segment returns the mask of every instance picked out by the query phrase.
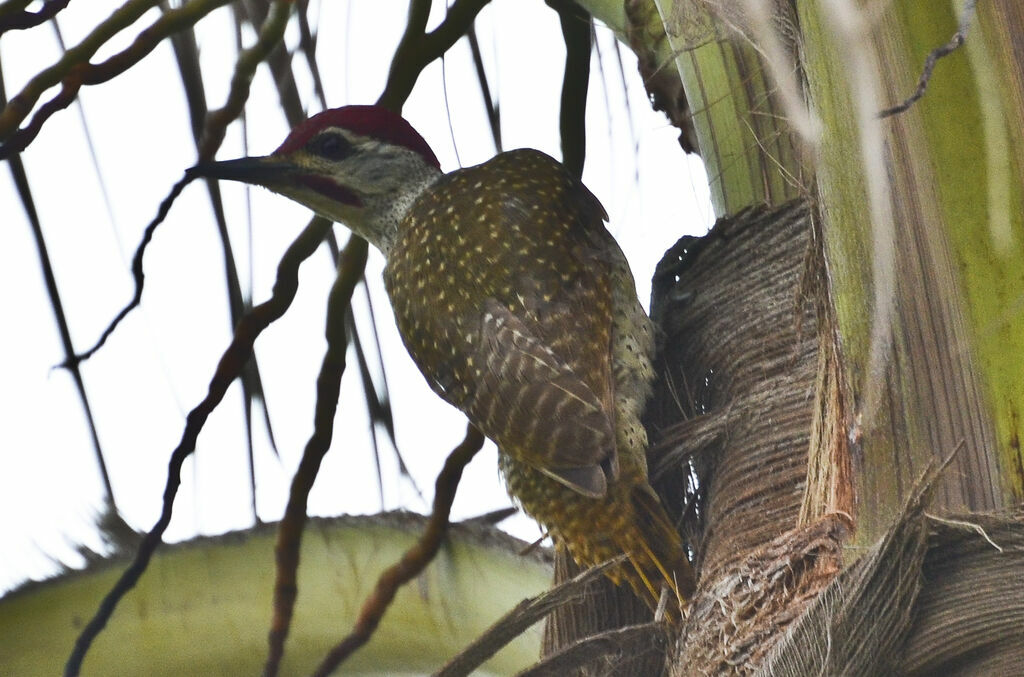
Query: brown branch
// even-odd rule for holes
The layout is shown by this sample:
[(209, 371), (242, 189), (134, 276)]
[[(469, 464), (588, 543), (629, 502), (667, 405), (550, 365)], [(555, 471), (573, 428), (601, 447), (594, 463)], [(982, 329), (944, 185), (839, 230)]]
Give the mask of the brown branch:
[(531, 667), (518, 673), (517, 677), (559, 677), (573, 673), (586, 666), (596, 666), (608, 667), (614, 664), (616, 658), (634, 658), (651, 653), (664, 655), (669, 645), (669, 632), (667, 623), (651, 622), (616, 629), (597, 634), (579, 641), (548, 657)]
[[(113, 14), (81, 43), (66, 52), (61, 60), (35, 77), (0, 113), (0, 138), (7, 140), (0, 148), (0, 160), (24, 150), (38, 134), (42, 126), (54, 113), (69, 106), (82, 86), (103, 83), (125, 72), (150, 53), (166, 38), (193, 25), (215, 9), (227, 4), (230, 0), (192, 0), (181, 7), (167, 12), (138, 35), (130, 46), (99, 64), (92, 64), (87, 61), (111, 36), (134, 21), (154, 4), (155, 0), (135, 0)], [(257, 42), (239, 55), (232, 81), (228, 100), (223, 108), (210, 114), (199, 154), (201, 160), (211, 159), (222, 141), (226, 126), (236, 118), (248, 97), (249, 89), (255, 69), (281, 40), (293, 4), (292, 0), (276, 0), (261, 28)], [(62, 90), (39, 109), (27, 126), (15, 131), (15, 127), (23, 121), (45, 90), (59, 83)]]
[(84, 352), (69, 355), (58, 367), (76, 370), (81, 362), (85, 361), (101, 348), (126, 316), (140, 304), (144, 285), (145, 276), (143, 268), (143, 257), (156, 229), (165, 219), (171, 207), (184, 188), (197, 177), (187, 171), (185, 176), (177, 182), (159, 206), (156, 217), (145, 227), (141, 241), (134, 252), (131, 269), (134, 282), (134, 291), (132, 299), (125, 305), (103, 331), (95, 344)]
[[(126, 71), (151, 52), (164, 38), (197, 22), (212, 11), (231, 0), (193, 0), (179, 8), (166, 13), (138, 35), (130, 46), (100, 64), (89, 64), (89, 59), (115, 35), (133, 23), (156, 4), (156, 0), (131, 0), (115, 11), (80, 43), (66, 51), (58, 62), (36, 75), (0, 112), (0, 138), (6, 142), (0, 147), (0, 159), (24, 150), (39, 132), (46, 120), (56, 112), (70, 105), (81, 86), (102, 83)], [(29, 124), (20, 130), (16, 128), (29, 115), (43, 92), (59, 84), (62, 90), (40, 108)]]
[[(198, 45), (194, 28), (188, 28), (171, 35), (169, 41), (174, 51), (188, 107), (191, 131), (197, 151), (203, 135), (209, 109), (204, 87)], [(261, 401), (262, 418), (272, 453), (278, 457), (278, 451), (258, 359), (254, 356), (242, 374), (241, 382), (248, 471), (252, 513), (257, 523), (261, 523), (257, 502), (257, 490), (254, 443), (254, 402)], [(234, 255), (219, 182), (208, 178), (205, 183), (220, 242), (229, 310), (229, 329), (233, 329), (251, 304), (242, 293), (237, 263)], [(257, 25), (261, 25), (266, 19), (270, 5), (265, 3)], [(238, 52), (242, 51), (240, 27), (236, 24), (236, 45)], [(161, 9), (166, 12), (169, 7), (167, 0), (161, 0)], [(275, 49), (271, 54), (276, 54), (281, 50)]]
[(268, 13), (267, 19), (263, 22), (257, 42), (239, 54), (231, 82), (230, 89), (225, 106), (208, 114), (203, 138), (199, 145), (199, 161), (211, 161), (224, 138), (227, 126), (239, 116), (249, 96), (251, 84), (256, 69), (282, 41), (289, 17), (294, 5), (293, 0), (275, 0)]
[(586, 130), (585, 119), (592, 45), (592, 32), (591, 19), (587, 12), (573, 2), (548, 0), (548, 4), (558, 12), (566, 53), (560, 104), (560, 129), (563, 163), (576, 178), (582, 178), (586, 152)]
[(269, 648), (263, 675), (276, 676), (282, 659), (297, 596), (297, 574), (302, 536), (308, 518), (306, 513), (308, 496), (333, 437), (333, 424), (337, 408), (341, 378), (346, 366), (347, 341), (344, 318), (356, 285), (362, 277), (367, 255), (367, 242), (353, 236), (342, 252), (337, 275), (328, 300), (326, 324), (327, 348), (317, 380), (317, 393), (313, 432), (305, 448), (302, 459), (293, 479), (286, 509), (278, 528), (275, 548), (277, 571), (274, 592), (274, 613), (268, 639)]
[[(243, 317), (212, 378), (206, 398), (188, 415), (181, 441), (171, 456), (160, 518), (144, 538), (133, 561), (101, 602), (99, 609), (80, 634), (65, 667), (65, 675), (77, 675), (91, 643), (104, 627), (120, 601), (134, 586), (146, 569), (170, 521), (185, 459), (194, 451), (197, 438), (209, 415), (222, 399), (228, 387), (242, 372), (252, 353), (253, 342), (266, 326), (281, 316), (290, 305), (297, 290), (297, 268), (318, 246), (331, 225), (323, 219), (314, 219), (287, 251), (278, 267), (278, 277), (271, 298)], [(102, 82), (125, 70), (151, 51), (164, 37), (193, 24), (224, 0), (196, 0), (166, 14), (139, 35), (130, 47), (97, 66), (84, 62), (111, 36), (104, 32), (134, 11), (144, 10), (152, 4), (136, 0), (118, 10), (80, 45), (66, 52), (59, 64), (35, 77), (23, 92), (19, 106), (8, 105), (0, 114), (0, 122), (26, 108), (21, 120), (36, 99), (26, 105), (33, 89), (67, 64), (72, 75), (66, 78), (61, 93), (45, 105), (28, 128), (36, 130), (23, 143), (28, 143), (48, 116), (57, 109), (54, 100), (68, 105), (81, 85)], [(247, 97), (254, 70), (274, 45), (280, 42), (291, 7), (291, 0), (277, 0), (263, 26), (256, 44), (239, 55), (227, 105), (207, 120), (207, 145), (200, 149), (201, 159), (205, 148), (211, 158), (223, 136), (223, 129), (239, 112)], [(193, 177), (187, 173), (162, 204), (156, 220), (148, 227), (133, 264), (136, 282), (135, 297), (108, 328), (97, 345), (88, 354), (94, 352), (141, 297), (143, 279), (141, 265), (143, 252), (156, 227), (163, 219), (177, 195)], [(17, 143), (13, 140), (0, 149), (0, 154)]]
[[(257, 42), (238, 56), (227, 103), (220, 109), (208, 115), (202, 141), (198, 145), (199, 161), (211, 160), (224, 137), (226, 126), (239, 115), (249, 94), (249, 89), (255, 68), (281, 40), (291, 6), (290, 0), (277, 0), (263, 25)], [(97, 341), (91, 348), (66, 360), (61, 366), (75, 365), (87, 359), (100, 349), (120, 323), (141, 301), (144, 285), (143, 256), (156, 228), (164, 219), (171, 206), (184, 187), (195, 178), (187, 171), (185, 177), (174, 186), (168, 196), (161, 204), (156, 218), (147, 227), (133, 257), (132, 270), (134, 285), (133, 297), (129, 302), (106, 327)], [(158, 24), (155, 24), (136, 39), (136, 44)], [(126, 50), (103, 64), (108, 64), (125, 54)], [(63, 106), (69, 105), (74, 98), (73, 94)], [(1, 158), (6, 144), (0, 151)]]
[(314, 673), (314, 677), (327, 677), (348, 657), (370, 639), (400, 587), (420, 574), (433, 559), (440, 548), (448, 527), (450, 510), (464, 468), (482, 446), (484, 439), (481, 433), (470, 423), (463, 441), (450, 454), (436, 482), (432, 514), (425, 530), (416, 543), (407, 550), (400, 560), (381, 574), (374, 590), (365, 601), (352, 631), (331, 650)]
[(413, 0), (410, 5), (409, 18), (406, 31), (395, 53), (385, 88), (377, 103), (399, 113), (424, 67), (443, 54), (468, 31), (480, 11), (490, 0), (457, 0), (448, 10), (445, 20), (429, 34), (424, 33), (430, 5), (429, 0)]
[(590, 583), (600, 578), (608, 568), (627, 561), (624, 555), (590, 568), (576, 576), (536, 596), (524, 600), (495, 623), (441, 669), (432, 677), (464, 677), (470, 674), (510, 642), (559, 607), (581, 596)]
[(99, 609), (80, 634), (65, 667), (65, 676), (78, 675), (85, 655), (94, 639), (106, 624), (120, 601), (134, 586), (146, 569), (171, 519), (173, 503), (181, 480), (181, 468), (186, 458), (194, 451), (197, 439), (208, 417), (223, 398), (229, 386), (240, 374), (251, 354), (254, 341), (267, 326), (282, 316), (294, 299), (298, 284), (298, 268), (319, 246), (331, 224), (322, 218), (315, 218), (289, 247), (279, 264), (276, 281), (270, 299), (252, 309), (239, 323), (231, 343), (223, 354), (208, 388), (207, 396), (188, 414), (181, 440), (171, 456), (160, 518), (144, 538), (132, 562), (101, 602)]
[[(61, 91), (39, 109), (29, 125), (16, 131), (12, 136), (10, 140), (0, 145), (0, 160), (6, 159), (14, 154), (22, 152), (38, 134), (44, 122), (55, 113), (68, 107), (73, 102), (82, 83), (80, 67), (75, 67), (69, 76), (64, 79)], [(0, 115), (0, 124), (3, 120), (3, 113), (9, 110), (13, 110), (17, 100), (13, 99)]]
[(946, 44), (932, 50), (927, 57), (921, 74), (915, 92), (898, 105), (885, 109), (878, 113), (877, 117), (881, 119), (905, 112), (923, 96), (930, 80), (936, 63), (939, 59), (949, 55), (963, 45), (974, 13), (976, 0), (966, 0), (959, 19), (958, 30)]
[(49, 0), (37, 12), (25, 11), (14, 11), (0, 15), (0, 35), (9, 30), (21, 30), (37, 26), (54, 17), (68, 5), (71, 0)]
[[(14, 156), (8, 162), (9, 169), (31, 229), (47, 293), (65, 355), (70, 359), (74, 354), (74, 346), (62, 300), (57, 284), (50, 255), (25, 168), (20, 156)], [(105, 512), (113, 519), (119, 519), (112, 486), (91, 406), (85, 387), (81, 370), (75, 366), (70, 371), (86, 420), (105, 494)], [(7, 101), (1, 63), (0, 66), (0, 106)]]

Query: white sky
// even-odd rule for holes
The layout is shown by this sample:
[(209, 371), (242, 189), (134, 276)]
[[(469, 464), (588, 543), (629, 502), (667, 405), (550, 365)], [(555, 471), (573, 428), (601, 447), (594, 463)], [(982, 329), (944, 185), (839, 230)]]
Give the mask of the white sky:
[[(111, 202), (113, 219), (107, 214), (76, 107), (52, 117), (23, 156), (76, 348), (87, 349), (132, 293), (129, 259), (156, 207), (196, 155), (172, 50), (166, 42), (130, 72), (80, 95)], [(231, 337), (220, 246), (205, 187), (196, 182), (181, 195), (147, 253), (144, 301), (82, 370), (119, 505), (130, 525), (146, 531), (158, 516), (169, 454), (179, 440), (186, 413), (204, 396), (212, 370)], [(0, 589), (54, 572), (53, 559), (79, 566), (73, 544), (99, 545), (92, 525), (103, 492), (81, 406), (68, 373), (50, 369), (64, 358), (31, 234), (8, 171), (0, 172), (0, 281), (6, 313), (0, 340), (0, 528)], [(703, 234), (712, 220), (706, 178), (699, 159), (684, 156), (664, 116), (651, 111), (631, 53), (623, 49), (626, 91), (620, 78), (610, 30), (598, 26), (607, 90), (594, 56), (588, 113), (588, 154), (584, 180), (610, 213), (610, 228), (632, 263), (641, 300), (647, 305), (652, 272), (662, 253), (683, 234)], [(255, 427), (259, 513), (266, 522), (281, 517), (291, 478), (312, 427), (315, 381), (322, 356), (325, 300), (334, 272), (326, 249), (320, 249), (302, 268), (299, 294), (287, 314), (255, 343), (281, 457), (274, 459), (260, 423)], [(564, 53), (557, 15), (540, 0), (496, 0), (482, 12), (476, 25), (493, 94), (500, 104), (505, 148), (532, 146), (559, 158), (558, 111)], [(435, 475), (464, 432), (464, 417), (432, 394), (401, 346), (380, 280), (383, 259), (373, 251), (368, 272), (395, 414), (399, 446), (426, 500), (400, 479), (386, 440), (383, 445), (384, 509), (428, 510)], [(235, 384), (200, 436), (196, 455), (186, 463), (168, 541), (248, 527), (252, 523), (240, 388)], [(406, 0), (355, 0), (322, 3), (318, 55), (329, 105), (372, 102), (379, 94), (405, 20)], [(445, 70), (453, 139), (445, 109), (440, 62), (425, 70), (404, 114), (431, 144), (446, 170), (473, 165), (495, 153), (466, 40), (450, 51)], [(356, 361), (350, 354), (332, 446), (310, 498), (310, 514), (372, 513), (381, 509)], [(247, 228), (244, 186), (224, 183), (222, 189), (244, 292), (260, 303), (269, 296), (279, 257), (309, 219), (308, 211), (264, 190), (251, 191), (252, 231)], [(5, 33), (0, 48), (8, 97), (61, 55), (50, 27)], [(197, 26), (208, 101), (213, 109), (224, 102), (233, 65), (232, 18), (223, 8)], [(466, 469), (452, 516), (461, 519), (508, 505), (491, 444)], [(248, 107), (250, 153), (271, 152), (288, 133), (269, 74), (259, 70)], [(59, 15), (66, 44), (77, 44), (110, 4), (73, 2)], [(153, 11), (96, 55), (99, 60), (126, 46), (157, 15)], [(315, 113), (318, 107), (302, 57), (293, 61), (304, 103)], [(218, 158), (242, 155), (241, 125), (232, 125)], [(540, 533), (530, 520), (519, 516), (503, 525), (529, 540)], [(362, 292), (355, 300), (363, 328), (368, 327)], [(298, 43), (294, 24), (288, 31), (289, 46)]]

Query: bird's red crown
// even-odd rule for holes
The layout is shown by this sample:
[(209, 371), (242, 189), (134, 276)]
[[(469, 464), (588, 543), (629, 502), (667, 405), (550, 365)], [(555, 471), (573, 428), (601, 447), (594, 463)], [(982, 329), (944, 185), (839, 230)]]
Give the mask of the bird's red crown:
[(374, 105), (351, 105), (323, 111), (309, 118), (295, 127), (278, 149), (274, 151), (275, 155), (288, 154), (302, 147), (323, 128), (334, 127), (346, 129), (358, 134), (408, 148), (418, 153), (429, 163), (438, 168), (440, 164), (430, 147), (420, 134), (401, 116), (383, 107)]

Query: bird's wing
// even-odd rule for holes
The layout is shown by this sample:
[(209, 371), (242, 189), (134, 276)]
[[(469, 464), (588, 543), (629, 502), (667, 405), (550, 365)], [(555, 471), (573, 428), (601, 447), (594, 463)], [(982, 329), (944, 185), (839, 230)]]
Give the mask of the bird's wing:
[(465, 412), (473, 423), (506, 453), (586, 495), (601, 496), (618, 473), (610, 347), (613, 328), (613, 270), (607, 254), (609, 236), (603, 225), (606, 215), (598, 200), (555, 160), (535, 150), (518, 150), (500, 155), (481, 166), (452, 172), (417, 200), (388, 259), (385, 276), (403, 339), (435, 392)]
[(497, 293), (498, 300), (509, 306), (543, 345), (552, 349), (596, 394), (611, 416), (614, 412), (610, 348), (613, 320), (613, 269), (617, 262), (612, 254), (619, 249), (604, 225), (608, 217), (600, 201), (559, 163), (545, 154), (531, 149), (520, 149), (499, 155), (489, 163), (510, 174), (509, 189), (493, 200), (499, 207), (494, 210), (504, 238), (517, 255), (496, 262), (515, 277), (514, 295)]
[(492, 299), (487, 302), (481, 322), (480, 338), (474, 363), (480, 369), (475, 389), (466, 403), (466, 412), (482, 431), (496, 441), (503, 451), (530, 463), (549, 476), (586, 495), (603, 496), (607, 487), (606, 473), (616, 451), (613, 424), (597, 396), (553, 351), (542, 343), (523, 322), (497, 301)]

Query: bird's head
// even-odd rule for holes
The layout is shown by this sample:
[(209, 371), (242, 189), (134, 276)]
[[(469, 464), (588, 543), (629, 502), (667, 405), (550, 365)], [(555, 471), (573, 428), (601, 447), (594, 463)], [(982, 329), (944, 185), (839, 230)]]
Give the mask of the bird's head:
[(439, 163), (426, 141), (400, 116), (379, 106), (348, 106), (323, 111), (297, 126), (274, 153), (266, 156), (200, 164), (189, 171), (196, 176), (237, 181), (263, 186), (305, 205), (324, 217), (344, 224), (386, 253), (395, 237), (398, 224), (417, 196), (441, 175)]

